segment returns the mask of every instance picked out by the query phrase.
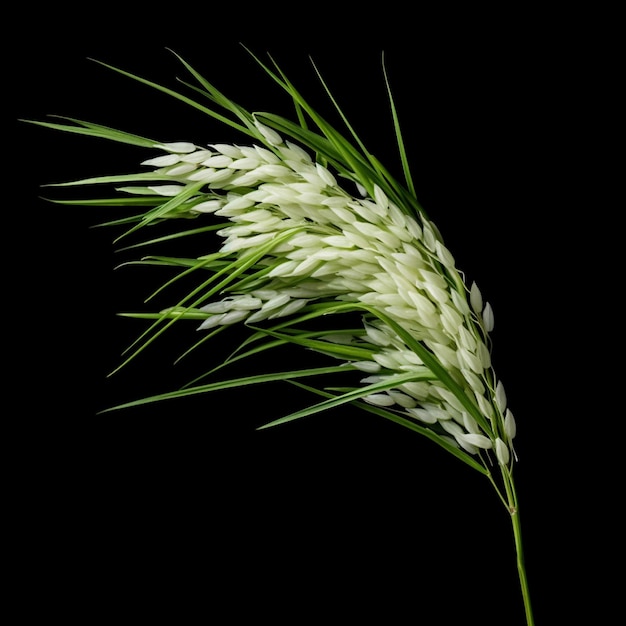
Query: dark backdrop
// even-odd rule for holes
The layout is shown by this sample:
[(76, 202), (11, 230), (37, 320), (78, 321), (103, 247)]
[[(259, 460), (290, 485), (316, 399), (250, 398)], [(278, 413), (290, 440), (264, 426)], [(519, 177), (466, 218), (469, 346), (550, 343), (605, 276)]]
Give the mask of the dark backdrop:
[[(192, 610), (203, 623), (232, 623), (251, 611), (263, 620), (293, 624), (359, 621), (365, 617), (379, 624), (470, 624), (515, 626), (523, 624), (509, 518), (488, 481), (416, 435), (348, 408), (261, 432), (254, 428), (310, 400), (284, 384), (197, 397), (111, 413), (99, 412), (120, 402), (172, 389), (215, 363), (236, 339), (236, 334), (174, 366), (175, 357), (196, 337), (193, 326), (180, 326), (115, 375), (108, 377), (144, 325), (116, 314), (138, 308), (163, 276), (149, 268), (115, 268), (133, 254), (116, 250), (114, 229), (93, 227), (109, 217), (106, 209), (58, 206), (41, 198), (61, 194), (42, 185), (95, 175), (133, 172), (145, 153), (140, 149), (14, 122), (5, 153), (12, 176), (4, 178), (14, 198), (5, 209), (14, 226), (6, 232), (6, 274), (12, 290), (5, 333), (17, 349), (6, 385), (18, 398), (7, 413), (18, 434), (12, 440), (11, 476), (27, 480), (19, 490), (22, 555), (14, 580), (38, 591), (23, 607), (25, 614), (38, 607), (92, 624), (99, 615), (129, 615), (167, 615), (170, 623), (189, 623)], [(238, 142), (242, 137), (184, 105), (95, 64), (91, 57), (172, 86), (186, 72), (166, 48), (172, 48), (228, 95), (250, 109), (288, 112), (288, 103), (239, 43), (261, 56), (270, 53), (296, 85), (330, 117), (334, 114), (310, 64), (310, 54), (356, 130), (374, 155), (400, 176), (381, 67), (383, 50), (420, 199), (470, 280), (476, 280), (495, 311), (494, 363), (519, 424), (517, 480), (526, 545), (527, 569), (539, 624), (556, 624), (571, 604), (572, 581), (580, 581), (572, 545), (577, 529), (564, 533), (564, 413), (572, 414), (563, 399), (572, 357), (562, 323), (568, 298), (567, 257), (555, 248), (572, 227), (559, 162), (566, 134), (560, 108), (570, 72), (567, 54), (555, 43), (553, 25), (503, 20), (493, 29), (476, 16), (468, 30), (465, 16), (408, 23), (404, 14), (346, 22), (332, 13), (262, 12), (238, 22), (230, 9), (170, 11), (149, 18), (37, 15), (37, 36), (20, 22), (24, 37), (6, 53), (12, 118), (43, 119), (49, 114), (81, 118), (165, 141)], [(271, 367), (290, 367), (300, 353), (277, 355)]]

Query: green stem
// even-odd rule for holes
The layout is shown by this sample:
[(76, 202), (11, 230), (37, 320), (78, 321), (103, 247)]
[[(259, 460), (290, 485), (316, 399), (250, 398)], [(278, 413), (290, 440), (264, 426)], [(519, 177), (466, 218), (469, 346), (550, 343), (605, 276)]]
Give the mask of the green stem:
[(524, 561), (524, 556), (522, 540), (522, 531), (516, 492), (513, 477), (508, 467), (500, 465), (507, 497), (508, 504), (508, 508), (511, 518), (515, 544), (516, 556), (518, 573), (525, 611), (527, 626), (534, 626), (534, 621), (531, 604), (528, 583)]

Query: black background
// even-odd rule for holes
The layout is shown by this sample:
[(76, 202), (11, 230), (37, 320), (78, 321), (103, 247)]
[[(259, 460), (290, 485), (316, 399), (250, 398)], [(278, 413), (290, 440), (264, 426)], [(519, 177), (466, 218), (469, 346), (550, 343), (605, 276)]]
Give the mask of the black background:
[[(5, 232), (7, 281), (12, 290), (5, 333), (15, 352), (5, 386), (17, 399), (9, 411), (12, 484), (17, 485), (18, 561), (14, 575), (18, 590), (31, 590), (20, 604), (24, 616), (36, 610), (90, 624), (98, 618), (162, 616), (172, 623), (229, 623), (250, 617), (289, 624), (372, 621), (382, 624), (470, 624), (515, 626), (524, 624), (509, 518), (488, 481), (415, 434), (346, 408), (264, 432), (254, 428), (310, 400), (285, 384), (196, 397), (112, 413), (98, 412), (121, 402), (172, 389), (211, 366), (236, 343), (236, 333), (175, 366), (172, 361), (197, 337), (194, 327), (181, 325), (120, 372), (108, 377), (143, 326), (116, 313), (138, 309), (163, 276), (158, 270), (115, 267), (135, 253), (115, 251), (115, 231), (93, 227), (109, 217), (106, 209), (56, 206), (40, 198), (62, 193), (41, 185), (95, 175), (133, 172), (147, 155), (142, 149), (57, 132), (14, 121), (7, 152), (10, 163), (9, 192), (18, 192), (6, 210), (13, 228)], [(572, 482), (570, 454), (585, 412), (575, 373), (580, 363), (563, 310), (572, 303), (571, 238), (581, 227), (562, 191), (573, 182), (564, 164), (574, 144), (567, 112), (573, 74), (580, 68), (576, 49), (562, 42), (558, 23), (521, 16), (496, 18), (497, 27), (476, 14), (428, 18), (370, 15), (363, 23), (311, 6), (306, 13), (274, 7), (251, 15), (237, 8), (170, 8), (152, 15), (67, 16), (38, 14), (36, 35), (24, 17), (20, 42), (6, 50), (12, 117), (43, 120), (50, 114), (81, 118), (163, 141), (238, 142), (242, 137), (188, 107), (87, 60), (92, 57), (173, 87), (186, 71), (166, 48), (172, 48), (228, 95), (249, 109), (289, 113), (289, 104), (239, 43), (261, 56), (270, 53), (295, 84), (330, 120), (334, 115), (308, 59), (310, 54), (358, 134), (383, 163), (400, 176), (381, 67), (383, 49), (420, 201), (437, 224), (460, 266), (495, 309), (494, 362), (518, 422), (518, 484), (528, 572), (538, 625), (569, 623), (565, 616), (598, 610), (599, 598), (588, 589), (594, 565), (580, 566), (598, 553), (571, 501), (590, 489), (591, 479)], [(262, 371), (290, 366), (303, 355), (289, 353), (255, 364)]]

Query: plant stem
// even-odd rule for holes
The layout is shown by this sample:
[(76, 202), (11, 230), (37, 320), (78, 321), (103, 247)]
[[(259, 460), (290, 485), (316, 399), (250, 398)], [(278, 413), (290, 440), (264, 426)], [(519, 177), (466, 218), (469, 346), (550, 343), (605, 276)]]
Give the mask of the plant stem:
[(508, 503), (508, 508), (511, 518), (515, 544), (517, 566), (521, 590), (524, 604), (527, 626), (534, 626), (534, 621), (531, 604), (528, 583), (524, 561), (521, 523), (519, 514), (519, 510), (513, 477), (508, 466), (500, 466), (502, 472)]

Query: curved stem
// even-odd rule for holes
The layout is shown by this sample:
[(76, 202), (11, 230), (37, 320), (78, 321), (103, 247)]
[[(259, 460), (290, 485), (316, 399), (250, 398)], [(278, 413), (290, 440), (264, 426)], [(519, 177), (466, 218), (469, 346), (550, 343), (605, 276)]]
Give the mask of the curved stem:
[(519, 514), (519, 510), (513, 477), (508, 467), (500, 465), (504, 482), (508, 504), (508, 508), (511, 518), (515, 544), (516, 556), (518, 573), (525, 611), (527, 626), (534, 626), (534, 621), (531, 604), (530, 595), (524, 560), (521, 523)]

